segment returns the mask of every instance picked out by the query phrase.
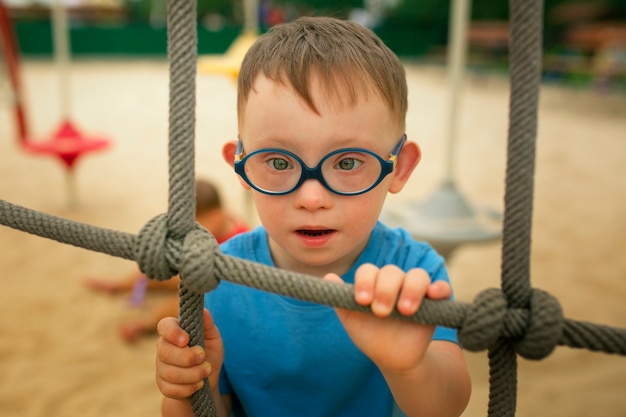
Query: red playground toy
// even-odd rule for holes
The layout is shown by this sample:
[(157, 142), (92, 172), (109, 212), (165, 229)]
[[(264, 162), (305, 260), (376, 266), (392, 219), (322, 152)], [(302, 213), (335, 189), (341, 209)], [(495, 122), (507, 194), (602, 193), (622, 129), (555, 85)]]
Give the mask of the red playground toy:
[[(8, 77), (13, 91), (14, 110), (20, 145), (27, 152), (40, 155), (48, 155), (59, 158), (64, 165), (68, 174), (72, 174), (78, 158), (87, 153), (107, 149), (110, 143), (107, 138), (84, 136), (72, 123), (67, 115), (67, 97), (62, 97), (61, 107), (64, 112), (64, 119), (52, 136), (43, 140), (32, 140), (29, 134), (19, 69), (19, 54), (9, 14), (2, 1), (0, 1), (0, 48), (6, 64)], [(67, 19), (64, 7), (56, 2), (52, 2), (58, 4), (53, 9), (53, 19), (55, 59), (60, 68), (61, 88), (62, 96), (66, 96), (67, 84), (67, 68), (69, 61), (69, 44), (67, 34)], [(73, 190), (70, 189), (69, 198), (70, 205), (75, 202)]]

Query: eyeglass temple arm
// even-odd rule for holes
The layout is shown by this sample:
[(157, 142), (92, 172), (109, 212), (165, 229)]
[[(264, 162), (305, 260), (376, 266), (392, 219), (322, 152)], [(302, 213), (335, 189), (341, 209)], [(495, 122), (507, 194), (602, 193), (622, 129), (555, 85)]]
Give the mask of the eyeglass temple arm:
[(390, 154), (389, 159), (394, 165), (394, 167), (395, 167), (397, 156), (406, 141), (407, 137), (405, 133), (396, 146), (392, 151)]
[(234, 157), (234, 161), (237, 162), (241, 161), (242, 159), (243, 150), (243, 146), (241, 141), (242, 140), (238, 139), (237, 145)]

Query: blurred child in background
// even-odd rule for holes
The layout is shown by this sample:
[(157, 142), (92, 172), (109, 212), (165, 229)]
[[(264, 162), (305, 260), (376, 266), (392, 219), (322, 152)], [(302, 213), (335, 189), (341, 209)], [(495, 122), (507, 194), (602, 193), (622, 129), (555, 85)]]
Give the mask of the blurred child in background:
[[(84, 283), (89, 289), (99, 292), (110, 294), (130, 294), (132, 304), (138, 306), (142, 304), (146, 291), (162, 291), (174, 293), (155, 308), (148, 310), (145, 314), (125, 320), (118, 327), (119, 334), (126, 343), (134, 343), (143, 335), (155, 332), (158, 321), (165, 317), (177, 317), (179, 312), (178, 286), (180, 281), (179, 276), (165, 281), (150, 280), (139, 271), (135, 271), (123, 280), (117, 280), (89, 277), (85, 279)], [(196, 198), (196, 221), (210, 232), (216, 239), (219, 244), (237, 234), (249, 230), (249, 226), (226, 211), (222, 203), (220, 194), (215, 185), (206, 180), (198, 179), (195, 184)]]

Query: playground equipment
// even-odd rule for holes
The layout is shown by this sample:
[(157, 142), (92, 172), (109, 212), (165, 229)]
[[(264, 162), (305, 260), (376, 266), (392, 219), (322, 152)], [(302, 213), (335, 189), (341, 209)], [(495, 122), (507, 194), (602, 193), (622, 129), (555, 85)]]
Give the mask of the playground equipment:
[(389, 225), (400, 225), (408, 230), (416, 239), (426, 241), (433, 245), (442, 256), (449, 258), (457, 247), (464, 244), (494, 241), (501, 237), (501, 214), (494, 209), (472, 207), (456, 186), (453, 173), (453, 165), (457, 135), (459, 100), (467, 46), (467, 24), (469, 20), (470, 0), (453, 0), (449, 28), (448, 70), (450, 85), (449, 110), (447, 124), (447, 148), (446, 175), (442, 183), (429, 198), (422, 202), (409, 204), (405, 206), (387, 207), (380, 217)]
[(54, 55), (59, 78), (60, 105), (62, 120), (59, 126), (50, 137), (43, 140), (33, 140), (29, 134), (20, 76), (17, 44), (14, 37), (10, 20), (7, 10), (0, 1), (0, 27), (1, 43), (13, 92), (14, 109), (20, 145), (26, 152), (42, 155), (49, 155), (60, 159), (65, 168), (68, 194), (68, 205), (75, 205), (77, 201), (74, 180), (74, 170), (76, 162), (84, 154), (106, 149), (109, 145), (109, 140), (102, 137), (96, 137), (84, 136), (72, 122), (69, 117), (69, 69), (70, 53), (67, 23), (67, 14), (61, 0), (55, 0), (52, 7), (54, 44)]
[[(223, 55), (207, 56), (199, 57), (197, 61), (198, 71), (208, 74), (215, 75), (227, 75), (236, 85), (241, 63), (246, 53), (259, 36), (259, 7), (258, 0), (243, 0), (244, 18), (244, 25), (241, 34), (236, 38)], [(254, 224), (254, 212), (252, 199), (249, 191), (244, 190), (245, 215), (250, 224)]]
[(8, 12), (1, 0), (0, 3), (0, 51), (2, 55), (5, 67), (3, 72), (5, 72), (9, 82), (9, 100), (13, 105), (15, 112), (16, 124), (20, 141), (25, 142), (27, 135), (27, 125), (25, 112), (23, 102), (22, 88), (19, 69), (18, 54), (17, 46)]
[(258, 0), (243, 0), (244, 12), (244, 25), (241, 34), (236, 38), (223, 55), (209, 56), (203, 56), (198, 59), (198, 71), (209, 74), (226, 75), (230, 77), (236, 82), (241, 64), (244, 56), (251, 45), (255, 42), (259, 35), (258, 10)]

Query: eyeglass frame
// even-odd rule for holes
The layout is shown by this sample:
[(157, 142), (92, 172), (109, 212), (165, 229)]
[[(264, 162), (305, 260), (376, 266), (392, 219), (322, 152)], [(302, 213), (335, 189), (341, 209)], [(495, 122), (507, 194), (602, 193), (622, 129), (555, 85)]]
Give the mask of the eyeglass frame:
[[(344, 196), (354, 196), (363, 194), (369, 192), (381, 183), (384, 178), (394, 170), (397, 162), (397, 157), (407, 139), (404, 133), (386, 160), (374, 152), (364, 148), (358, 148), (354, 147), (338, 149), (329, 153), (322, 158), (315, 167), (308, 167), (299, 156), (290, 151), (278, 148), (265, 148), (259, 149), (245, 156), (241, 139), (239, 137), (234, 157), (234, 170), (245, 182), (255, 190), (266, 195), (279, 196), (289, 194), (298, 189), (306, 180), (313, 179), (318, 181), (328, 190), (336, 194)], [(336, 154), (350, 152), (363, 152), (374, 156), (379, 162), (381, 166), (381, 171), (379, 177), (372, 185), (365, 189), (355, 192), (343, 192), (335, 190), (328, 185), (323, 176), (322, 170), (322, 166), (325, 161)], [(300, 164), (301, 168), (300, 178), (295, 185), (286, 191), (274, 192), (266, 190), (260, 188), (250, 181), (244, 169), (246, 161), (251, 157), (262, 152), (275, 152), (282, 153), (294, 159)]]

